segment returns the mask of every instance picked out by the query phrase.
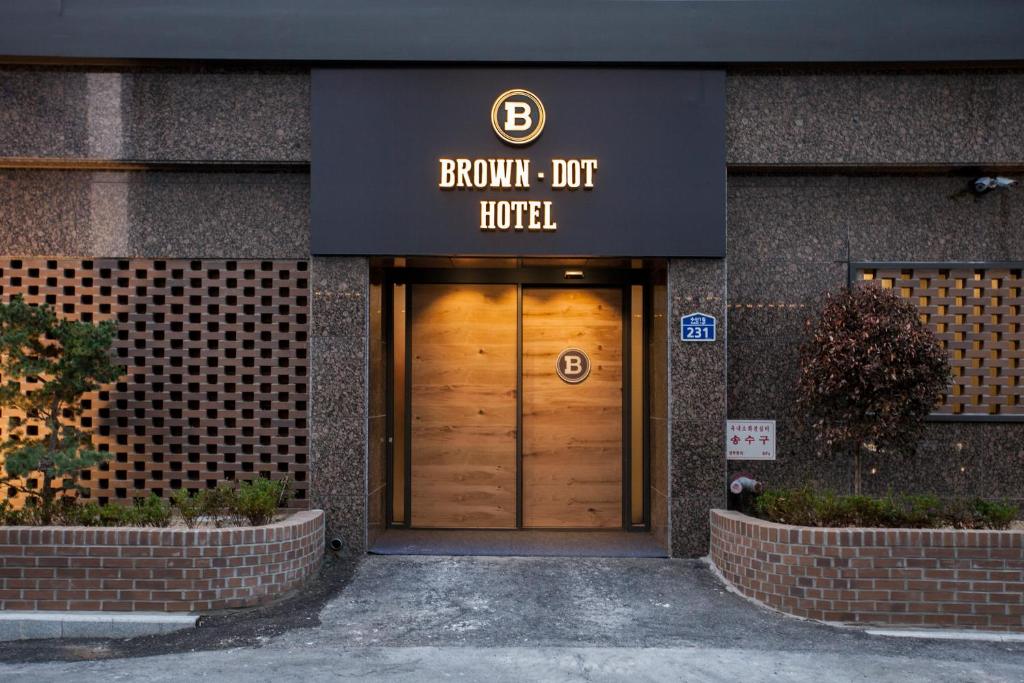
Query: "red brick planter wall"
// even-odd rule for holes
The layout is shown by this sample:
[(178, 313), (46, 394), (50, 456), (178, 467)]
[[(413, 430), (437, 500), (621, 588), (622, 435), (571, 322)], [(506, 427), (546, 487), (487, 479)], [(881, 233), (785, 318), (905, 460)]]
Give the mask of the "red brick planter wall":
[(197, 530), (133, 528), (0, 527), (0, 610), (78, 610), (198, 612), (251, 606), (267, 602), (299, 586), (318, 569), (324, 550), (324, 527), (322, 510), (298, 512), (282, 522), (260, 527)]
[(775, 524), (734, 512), (711, 510), (711, 559), (727, 580), (743, 594), (779, 610), (802, 617), (847, 623), (1024, 631), (1024, 533), (1017, 531), (979, 531), (888, 529), (823, 529)]

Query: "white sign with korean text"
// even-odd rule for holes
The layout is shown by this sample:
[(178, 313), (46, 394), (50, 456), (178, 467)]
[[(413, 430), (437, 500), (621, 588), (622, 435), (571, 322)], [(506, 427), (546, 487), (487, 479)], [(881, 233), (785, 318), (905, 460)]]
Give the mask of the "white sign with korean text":
[(774, 420), (728, 420), (726, 431), (726, 451), (728, 460), (776, 460), (776, 424)]

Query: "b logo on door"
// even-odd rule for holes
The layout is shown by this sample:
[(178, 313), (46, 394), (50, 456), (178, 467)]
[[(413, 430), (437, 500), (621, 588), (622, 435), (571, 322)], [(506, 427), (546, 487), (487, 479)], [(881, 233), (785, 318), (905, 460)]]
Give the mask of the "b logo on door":
[(539, 136), (545, 124), (546, 116), (544, 106), (536, 95), (524, 89), (511, 89), (499, 95), (492, 106), (491, 117), (492, 126), (497, 135), (508, 143), (519, 145), (527, 144)]
[(558, 356), (556, 362), (556, 371), (558, 375), (565, 383), (576, 384), (583, 382), (589, 374), (591, 367), (591, 363), (587, 354), (579, 348), (566, 348)]

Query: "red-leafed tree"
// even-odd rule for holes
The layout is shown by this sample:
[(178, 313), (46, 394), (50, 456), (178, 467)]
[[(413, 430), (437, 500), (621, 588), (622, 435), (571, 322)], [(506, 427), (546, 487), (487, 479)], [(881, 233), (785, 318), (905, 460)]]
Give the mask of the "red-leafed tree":
[(854, 492), (860, 494), (862, 450), (870, 443), (878, 450), (914, 450), (925, 419), (947, 391), (951, 377), (947, 355), (932, 331), (920, 320), (918, 309), (891, 290), (872, 284), (860, 284), (826, 297), (818, 320), (807, 320), (807, 336), (801, 347), (800, 374), (797, 389), (797, 403), (822, 443), (833, 451), (849, 453), (854, 462)]

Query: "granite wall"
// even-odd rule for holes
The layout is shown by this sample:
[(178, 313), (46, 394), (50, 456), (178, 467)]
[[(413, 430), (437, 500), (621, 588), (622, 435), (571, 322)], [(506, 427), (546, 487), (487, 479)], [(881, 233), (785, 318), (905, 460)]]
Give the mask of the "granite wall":
[[(0, 68), (0, 158), (46, 159), (303, 163), (309, 161), (309, 71), (300, 67), (249, 69), (205, 66), (125, 69), (92, 67), (6, 65)], [(953, 69), (930, 71), (902, 69), (772, 69), (730, 70), (727, 79), (727, 158), (730, 165), (833, 165), (1010, 164), (1022, 161), (1024, 122), (1018, 114), (1024, 105), (1024, 71), (1004, 69)]]
[[(671, 555), (677, 557), (703, 556), (707, 553), (709, 536), (708, 509), (724, 506), (726, 489), (723, 440), (725, 431), (726, 407), (726, 301), (727, 276), (726, 261), (719, 259), (673, 259), (669, 261), (667, 284), (668, 310), (667, 342), (669, 347), (668, 366), (668, 409), (669, 497)], [(676, 324), (680, 317), (694, 311), (714, 315), (721, 323), (718, 341), (711, 343), (681, 342)]]
[(167, 68), (119, 68), (7, 65), (0, 68), (0, 158), (19, 159), (223, 163), (309, 162), (309, 73), (307, 69), (245, 69), (202, 66)]
[(340, 537), (346, 553), (363, 553), (367, 547), (368, 445), (368, 358), (380, 352), (370, 348), (370, 296), (368, 260), (364, 258), (318, 257), (313, 259), (311, 271), (311, 335), (310, 339), (311, 395), (311, 498), (313, 506), (325, 510), (328, 538)]
[[(660, 309), (667, 313), (667, 400), (651, 404), (652, 452), (668, 452), (652, 466), (654, 531), (669, 538), (675, 556), (706, 552), (708, 507), (722, 504), (726, 466), (721, 460), (721, 436), (727, 401), (721, 379), (728, 371), (728, 416), (780, 419), (779, 461), (751, 468), (772, 482), (799, 483), (810, 473), (840, 489), (850, 477), (847, 464), (818, 455), (789, 408), (797, 342), (809, 302), (826, 289), (844, 286), (850, 260), (1022, 259), (1022, 189), (976, 199), (962, 192), (977, 168), (1013, 169), (1024, 166), (1024, 70), (786, 70), (769, 68), (730, 70), (727, 80), (727, 149), (730, 168), (728, 262), (671, 261)], [(309, 258), (309, 73), (305, 68), (0, 66), (0, 253), (13, 255), (172, 258)], [(370, 283), (365, 259), (312, 259), (312, 385), (313, 475), (332, 535), (342, 535), (351, 550), (361, 550), (380, 524), (383, 496), (383, 383), (366, 370), (383, 351), (379, 323), (379, 292)], [(943, 423), (930, 426), (918, 455), (878, 462), (868, 490), (930, 485), (941, 490), (1012, 495), (1013, 474), (1024, 464), (1024, 425)], [(728, 363), (724, 345), (683, 345), (671, 325), (681, 313), (698, 308), (728, 319)]]
[[(1024, 261), (1024, 196), (1017, 190), (976, 198), (967, 191), (969, 181), (987, 171), (1018, 177), (1014, 170), (1024, 165), (1024, 121), (1019, 114), (1024, 96), (1024, 72), (1017, 70), (845, 70), (750, 69), (731, 71), (727, 78), (729, 351), (728, 417), (778, 419), (778, 460), (773, 463), (730, 463), (729, 472), (748, 471), (774, 485), (798, 485), (811, 479), (839, 491), (850, 490), (852, 465), (820, 451), (792, 406), (802, 326), (822, 292), (846, 286), (851, 261)], [(866, 491), (933, 491), (945, 495), (979, 495), (1023, 499), (1015, 481), (1024, 463), (1024, 423), (929, 423), (917, 453), (868, 459)]]
[(727, 160), (731, 168), (738, 165), (826, 167), (855, 165), (908, 167), (970, 165), (1019, 164), (1024, 158), (1024, 118), (1019, 114), (1024, 106), (1024, 70), (965, 69), (923, 70), (903, 69), (868, 69), (850, 67), (826, 70), (764, 68), (729, 71), (727, 79)]
[[(845, 286), (851, 261), (944, 261), (1024, 260), (1024, 197), (1012, 191), (976, 198), (966, 191), (970, 180), (984, 170), (1019, 167), (1024, 159), (1024, 122), (1019, 115), (1024, 91), (1024, 73), (1019, 70), (803, 70), (751, 69), (730, 72), (727, 82), (729, 307), (729, 418), (774, 418), (779, 421), (778, 460), (773, 463), (730, 463), (730, 471), (748, 471), (776, 485), (798, 485), (810, 479), (844, 492), (850, 488), (852, 465), (820, 451), (792, 406), (802, 325), (823, 292)], [(869, 459), (865, 487), (868, 492), (932, 490), (945, 495), (981, 495), (1020, 498), (1014, 475), (1024, 464), (1024, 423), (929, 423), (917, 454)], [(785, 175), (788, 168), (798, 168), (803, 175)]]
[[(729, 418), (778, 420), (778, 460), (773, 463), (730, 463), (730, 472), (748, 471), (774, 485), (799, 485), (810, 480), (843, 492), (852, 486), (852, 464), (821, 451), (792, 405), (804, 320), (811, 316), (822, 293), (846, 286), (851, 261), (1024, 261), (1024, 194), (1003, 192), (976, 198), (964, 191), (973, 175), (907, 176), (763, 176), (734, 174), (729, 177), (728, 209), (729, 317)], [(872, 456), (865, 463), (865, 492), (883, 494), (888, 490), (1023, 499), (1016, 480), (1024, 464), (1024, 423), (937, 422), (928, 424), (916, 454)]]
[(14, 255), (173, 258), (309, 258), (309, 177), (305, 172), (218, 172), (112, 171), (0, 168), (0, 252)]

